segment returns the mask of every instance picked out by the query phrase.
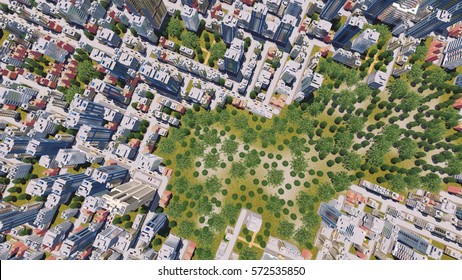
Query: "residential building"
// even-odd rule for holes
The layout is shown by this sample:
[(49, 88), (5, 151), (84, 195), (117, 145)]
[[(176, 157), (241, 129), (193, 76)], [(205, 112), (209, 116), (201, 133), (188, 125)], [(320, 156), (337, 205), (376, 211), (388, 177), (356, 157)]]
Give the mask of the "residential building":
[(308, 96), (312, 94), (316, 89), (320, 88), (323, 82), (324, 78), (322, 74), (316, 73), (312, 70), (308, 69), (304, 77), (301, 82), (301, 86), (300, 91), (303, 92), (304, 96)]
[(186, 29), (195, 32), (199, 29), (200, 23), (199, 15), (198, 14), (197, 10), (187, 6), (183, 6), (182, 12), (181, 13), (181, 17), (183, 20)]
[(322, 10), (320, 14), (320, 18), (327, 21), (332, 21), (338, 14), (340, 10), (345, 4), (348, 0), (327, 0), (327, 2)]
[(86, 153), (78, 149), (60, 149), (57, 154), (54, 160), (57, 162), (58, 167), (62, 168), (67, 167), (75, 166), (79, 164), (82, 164), (86, 162)]
[(133, 12), (137, 12), (144, 16), (151, 21), (153, 26), (154, 26), (155, 30), (160, 31), (167, 15), (167, 9), (163, 1), (165, 0), (126, 0), (125, 2), (129, 10)]
[(64, 240), (58, 252), (65, 257), (71, 257), (75, 253), (80, 252), (89, 247), (93, 242), (99, 231), (102, 227), (102, 223), (97, 224), (91, 223), (90, 225), (78, 231), (74, 234), (70, 235), (67, 239)]
[(137, 33), (141, 36), (154, 43), (158, 41), (158, 37), (155, 34), (155, 32), (152, 23), (145, 16), (137, 15), (133, 15), (130, 23), (132, 28), (134, 28)]
[(99, 233), (96, 237), (93, 243), (93, 247), (94, 247), (103, 251), (107, 250), (116, 244), (118, 240), (120, 235), (124, 233), (124, 230), (116, 226), (111, 224)]
[(458, 38), (458, 39), (452, 41), (448, 43), (444, 51), (445, 56), (444, 57), (442, 64), (443, 67), (450, 69), (454, 69), (462, 65), (462, 38)]
[(231, 44), (231, 45), (227, 50), (224, 57), (224, 69), (228, 72), (235, 75), (240, 71), (242, 59), (244, 54), (244, 42), (238, 38), (234, 38)]
[(58, 46), (57, 42), (55, 40), (51, 39), (48, 40), (43, 37), (41, 37), (38, 41), (34, 42), (33, 47), (32, 45), (32, 50), (39, 52), (50, 57), (59, 62), (63, 63), (66, 59), (69, 54), (70, 53), (66, 50)]
[(107, 28), (103, 28), (99, 29), (96, 37), (100, 42), (114, 48), (117, 48), (121, 44), (122, 40), (119, 35), (118, 35), (113, 31)]
[(424, 254), (426, 254), (428, 248), (430, 244), (427, 240), (420, 236), (414, 233), (401, 229), (398, 233), (398, 241)]
[(146, 171), (150, 171), (152, 172), (158, 169), (163, 159), (160, 157), (154, 154), (147, 153), (144, 153), (140, 154), (137, 160), (137, 167)]
[(168, 72), (164, 70), (155, 70), (151, 65), (147, 64), (142, 64), (139, 71), (142, 77), (144, 78), (145, 82), (162, 92), (176, 96), (178, 95), (181, 86), (181, 82), (179, 81), (173, 76)]
[(180, 251), (183, 245), (182, 239), (170, 233), (166, 240), (163, 244), (159, 251), (158, 255), (157, 260), (178, 260), (179, 258)]
[(33, 224), (41, 228), (47, 228), (48, 226), (52, 221), (58, 209), (58, 207), (51, 208), (45, 207), (43, 208), (41, 208), (38, 213), (35, 220), (34, 220)]
[(351, 50), (355, 51), (359, 53), (364, 53), (378, 41), (380, 34), (380, 33), (375, 30), (372, 30), (368, 28), (362, 32), (359, 36), (355, 38), (352, 42)]
[(336, 32), (333, 39), (332, 44), (334, 47), (341, 48), (345, 46), (350, 40), (352, 38), (362, 30), (363, 26), (366, 22), (364, 18), (362, 17), (354, 16), (350, 16), (347, 20), (345, 24)]
[[(285, 10), (285, 15), (290, 15), (297, 19), (299, 18), (302, 12), (303, 7), (303, 0), (289, 0), (287, 4), (287, 6)], [(295, 21), (294, 26), (296, 23)]]
[(129, 101), (127, 97), (123, 95), (123, 90), (120, 88), (116, 86), (110, 84), (98, 79), (94, 79), (90, 82), (89, 86), (90, 88), (103, 95), (107, 98), (111, 100), (117, 105), (123, 108), (126, 108)]
[(339, 48), (334, 53), (332, 57), (333, 59), (334, 60), (338, 62), (346, 65), (350, 67), (355, 68), (359, 67), (361, 64), (361, 62), (359, 53), (354, 53), (350, 51), (347, 51), (343, 49)]
[(375, 71), (370, 74), (367, 81), (368, 86), (374, 89), (377, 89), (385, 87), (388, 80), (388, 76), (387, 73), (377, 70), (379, 71)]
[(55, 247), (59, 243), (64, 240), (67, 234), (70, 230), (72, 226), (72, 223), (68, 221), (65, 221), (61, 223), (52, 228), (46, 232), (42, 240), (42, 246), (50, 248), (50, 249)]

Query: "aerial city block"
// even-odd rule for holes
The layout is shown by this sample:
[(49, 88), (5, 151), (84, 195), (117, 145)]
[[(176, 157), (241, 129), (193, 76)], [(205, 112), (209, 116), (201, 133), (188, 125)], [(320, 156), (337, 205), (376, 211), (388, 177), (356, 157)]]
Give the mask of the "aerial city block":
[(462, 259), (462, 2), (457, 0), (155, 0), (0, 0), (0, 259), (5, 260), (430, 260)]

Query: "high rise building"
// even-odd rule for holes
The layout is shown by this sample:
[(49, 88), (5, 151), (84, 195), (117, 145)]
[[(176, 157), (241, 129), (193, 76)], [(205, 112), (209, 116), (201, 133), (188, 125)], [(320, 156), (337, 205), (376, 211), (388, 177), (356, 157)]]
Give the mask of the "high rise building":
[(320, 88), (323, 82), (324, 78), (322, 74), (316, 73), (312, 70), (308, 69), (306, 74), (304, 78), (303, 79), (302, 78), (300, 91), (304, 93), (305, 97), (313, 93), (316, 89)]
[(397, 25), (407, 20), (413, 20), (416, 18), (418, 9), (418, 1), (412, 0), (400, 0), (402, 1), (395, 2), (390, 6), (389, 6), (379, 15), (377, 19), (382, 22), (391, 25)]
[(65, 239), (62, 244), (59, 251), (60, 254), (66, 257), (71, 257), (74, 253), (79, 252), (89, 247), (93, 242), (99, 231), (102, 227), (102, 223), (96, 224), (91, 222), (91, 224)]
[(42, 246), (49, 247), (47, 248), (52, 248), (54, 247), (65, 238), (67, 233), (68, 233), (72, 226), (72, 223), (68, 221), (65, 221), (47, 231), (44, 236), (42, 242)]
[(328, 0), (321, 12), (320, 14), (320, 18), (324, 20), (331, 21), (335, 18), (340, 10), (344, 5), (347, 1), (348, 0)]
[(126, 4), (130, 11), (134, 12), (135, 11), (139, 13), (144, 16), (151, 21), (156, 31), (160, 31), (167, 15), (167, 9), (165, 5), (162, 0), (125, 0)]
[(151, 220), (146, 223), (144, 227), (141, 231), (140, 238), (140, 240), (146, 243), (149, 243), (159, 231), (166, 227), (168, 223), (168, 219), (166, 215), (162, 213), (158, 213), (160, 214), (155, 214), (155, 215)]
[(130, 23), (132, 28), (134, 28), (137, 33), (141, 36), (152, 42), (157, 42), (158, 38), (155, 34), (153, 26), (151, 22), (144, 16), (138, 15), (134, 15), (131, 17), (131, 21)]
[(379, 39), (380, 33), (374, 30), (367, 28), (367, 29), (363, 31), (360, 35), (353, 40), (352, 43), (351, 49), (360, 53), (364, 53), (365, 52), (372, 46), (377, 43), (378, 39)]
[(369, 20), (374, 20), (387, 8), (392, 5), (395, 1), (393, 0), (372, 0), (368, 6), (364, 14), (366, 18), (371, 19)]
[(225, 15), (224, 19), (223, 19), (221, 28), (222, 30), (222, 34), (223, 40), (226, 44), (230, 45), (232, 41), (237, 35), (237, 30), (238, 32), (237, 25), (237, 19), (230, 15)]
[(257, 34), (262, 34), (265, 24), (268, 11), (267, 7), (262, 3), (257, 3), (253, 8), (249, 27), (251, 32), (253, 32)]
[(238, 38), (234, 38), (231, 44), (230, 48), (228, 48), (225, 54), (224, 59), (224, 67), (226, 71), (233, 74), (237, 74), (239, 72), (244, 52), (244, 42)]
[(320, 208), (319, 213), (322, 219), (322, 221), (326, 223), (329, 227), (334, 228), (336, 227), (337, 222), (342, 215), (342, 213), (331, 205), (323, 203)]
[(187, 29), (196, 33), (199, 28), (200, 24), (200, 22), (199, 16), (197, 10), (187, 6), (183, 6), (182, 12), (181, 13), (181, 17), (183, 20), (186, 29)]
[(333, 46), (337, 48), (341, 48), (345, 46), (350, 39), (360, 32), (366, 22), (364, 18), (362, 17), (354, 16), (350, 16), (345, 23), (335, 34), (332, 42)]
[(280, 23), (276, 31), (274, 38), (275, 41), (284, 45), (285, 45), (289, 42), (289, 38), (291, 35), (297, 22), (297, 20), (293, 15), (287, 14), (286, 14), (280, 22)]
[(433, 12), (419, 21), (414, 25), (407, 30), (407, 35), (416, 38), (423, 38), (427, 36), (432, 32), (437, 32), (442, 30), (450, 26), (451, 22), (452, 15), (447, 11), (438, 9)]
[(92, 89), (99, 93), (100, 93), (110, 100), (114, 101), (115, 104), (121, 107), (125, 108), (128, 106), (128, 102), (129, 102), (128, 98), (123, 95), (123, 90), (120, 88), (114, 85), (110, 84), (98, 79), (94, 79), (90, 82), (89, 86), (91, 90)]
[(59, 12), (67, 21), (83, 26), (86, 22), (89, 15), (89, 10), (91, 6), (91, 0), (77, 0), (73, 2), (63, 0), (59, 0), (57, 4), (57, 9), (58, 7)]

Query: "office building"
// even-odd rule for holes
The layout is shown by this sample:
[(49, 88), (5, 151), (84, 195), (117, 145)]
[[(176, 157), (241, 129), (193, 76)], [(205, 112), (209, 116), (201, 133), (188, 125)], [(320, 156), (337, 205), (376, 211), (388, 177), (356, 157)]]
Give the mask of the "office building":
[(338, 14), (340, 10), (344, 5), (347, 1), (345, 0), (327, 0), (327, 2), (322, 10), (320, 14), (320, 18), (327, 21), (332, 21)]
[(224, 58), (224, 67), (226, 71), (230, 73), (235, 75), (240, 71), (242, 59), (244, 52), (244, 42), (238, 38), (234, 38), (232, 42), (230, 47), (226, 50)]
[(129, 212), (137, 209), (141, 206), (151, 201), (156, 193), (157, 190), (152, 186), (136, 181), (131, 181), (113, 188), (110, 193), (103, 195), (101, 202), (101, 206), (109, 211), (120, 215), (124, 215)]
[(427, 240), (420, 236), (411, 232), (401, 229), (398, 233), (398, 241), (424, 254), (426, 254), (428, 248), (430, 244)]
[(223, 41), (228, 45), (231, 44), (232, 40), (237, 36), (237, 30), (238, 32), (237, 25), (237, 19), (230, 15), (225, 15), (224, 19), (223, 19), (221, 28), (222, 32)]
[(436, 10), (430, 14), (419, 21), (411, 27), (408, 30), (406, 34), (415, 38), (425, 38), (433, 32), (439, 32), (451, 25), (451, 21), (452, 15), (448, 11), (442, 10)]
[(40, 202), (34, 202), (25, 204), (18, 209), (8, 205), (0, 209), (0, 232), (8, 231), (18, 226), (26, 224), (31, 223), (35, 220), (40, 209), (43, 203)]
[(163, 244), (159, 251), (158, 255), (157, 260), (177, 260), (179, 259), (180, 251), (183, 245), (182, 239), (172, 234), (169, 234), (169, 235)]
[(274, 36), (274, 40), (279, 43), (283, 45), (287, 44), (297, 22), (297, 20), (293, 15), (287, 14), (286, 14), (280, 22), (279, 26), (277, 28), (276, 32)]
[(377, 43), (378, 39), (379, 39), (380, 33), (374, 30), (367, 28), (367, 29), (363, 31), (360, 35), (355, 38), (352, 42), (351, 50), (358, 52), (362, 54), (368, 51), (370, 47)]
[(167, 227), (168, 223), (168, 219), (166, 215), (162, 213), (158, 213), (160, 214), (155, 214), (155, 215), (151, 220), (147, 222), (141, 231), (140, 237), (140, 241), (142, 241), (148, 244), (150, 243), (155, 236), (157, 234), (163, 229)]
[(334, 228), (335, 228), (339, 219), (342, 215), (342, 213), (334, 207), (328, 204), (323, 203), (320, 208), (319, 213), (322, 219), (322, 221), (326, 223), (329, 227)]
[(111, 139), (113, 131), (107, 128), (89, 125), (82, 125), (79, 130), (76, 136), (77, 141), (80, 141), (101, 149), (103, 149)]
[(94, 18), (96, 19), (100, 19), (105, 17), (106, 13), (106, 10), (99, 2), (95, 1), (96, 2), (92, 2), (89, 10), (88, 11), (89, 15)]
[(396, 2), (389, 6), (378, 16), (378, 20), (382, 22), (393, 26), (398, 25), (405, 21), (409, 20), (413, 20), (416, 18), (418, 9), (418, 1), (411, 0), (413, 1), (404, 1)]
[(364, 14), (367, 19), (374, 20), (387, 8), (392, 5), (395, 1), (393, 0), (372, 0), (365, 11)]
[(350, 40), (352, 38), (361, 31), (361, 30), (366, 22), (364, 18), (355, 16), (350, 16), (347, 20), (345, 24), (335, 33), (332, 43), (333, 46), (337, 48), (341, 48), (345, 46)]
[[(299, 18), (302, 12), (303, 0), (289, 0), (287, 6), (285, 10), (285, 15), (290, 15), (297, 19)], [(294, 24), (295, 26), (295, 23)]]
[(183, 20), (185, 28), (188, 30), (195, 32), (199, 29), (200, 23), (199, 15), (198, 14), (197, 10), (187, 6), (183, 6), (182, 12), (181, 13), (181, 17)]
[(152, 24), (156, 31), (160, 31), (167, 15), (167, 9), (163, 1), (165, 0), (126, 0), (127, 8), (132, 12), (137, 12), (144, 16), (152, 22)]
[(52, 155), (56, 155), (60, 149), (68, 148), (72, 143), (72, 141), (63, 140), (63, 141), (58, 140), (54, 139), (31, 139), (26, 149), (26, 153), (34, 157), (36, 157), (46, 155), (50, 156)]
[(267, 7), (262, 3), (256, 3), (254, 7), (253, 8), (249, 27), (251, 32), (258, 34), (262, 34), (265, 24), (268, 11)]

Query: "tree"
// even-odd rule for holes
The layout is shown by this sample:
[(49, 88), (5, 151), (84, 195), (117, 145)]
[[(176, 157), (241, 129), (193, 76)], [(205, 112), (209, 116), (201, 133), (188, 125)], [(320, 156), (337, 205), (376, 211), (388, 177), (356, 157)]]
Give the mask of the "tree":
[(324, 152), (329, 153), (333, 151), (334, 147), (334, 139), (331, 137), (322, 137), (316, 142), (315, 149), (320, 152)]
[(239, 143), (231, 139), (228, 139), (228, 138), (224, 140), (220, 148), (220, 149), (225, 155), (230, 156), (234, 155), (237, 151), (239, 146)]
[(239, 259), (242, 260), (256, 260), (258, 255), (258, 252), (253, 248), (245, 247), (241, 252), (239, 255)]
[(321, 200), (322, 201), (328, 201), (335, 193), (335, 191), (330, 183), (324, 183), (320, 185), (317, 191), (318, 196)]
[(253, 150), (246, 154), (246, 155), (244, 159), (244, 162), (247, 167), (252, 168), (256, 167), (260, 164), (261, 160), (260, 161), (260, 156), (256, 150)]
[(239, 208), (232, 204), (226, 203), (222, 209), (220, 214), (221, 214), (230, 222), (236, 219), (238, 214), (239, 214)]
[(223, 186), (221, 180), (215, 175), (211, 176), (213, 177), (208, 177), (205, 182), (204, 184), (205, 190), (209, 193), (207, 194), (213, 195), (217, 193), (221, 190)]
[(65, 101), (69, 104), (71, 103), (74, 98), (75, 95), (78, 94), (82, 94), (84, 90), (81, 88), (77, 86), (72, 84), (69, 88), (65, 90)]
[(191, 166), (192, 162), (192, 161), (191, 157), (185, 154), (178, 154), (176, 158), (176, 162), (178, 169), (182, 170), (186, 170), (187, 169)]
[(266, 202), (266, 206), (265, 204), (266, 209), (275, 214), (275, 213), (279, 213), (281, 211), (281, 207), (284, 203), (285, 202), (276, 195), (271, 195), (267, 201)]
[(84, 61), (79, 63), (77, 67), (77, 76), (82, 83), (88, 84), (92, 79), (100, 77), (101, 74), (93, 68), (93, 64), (92, 64), (91, 60), (86, 60)]
[(212, 213), (208, 221), (209, 226), (212, 231), (215, 232), (219, 232), (223, 230), (226, 226), (226, 220), (223, 216), (216, 213)]
[(172, 17), (168, 23), (167, 30), (168, 36), (172, 36), (178, 38), (178, 39), (182, 36), (183, 26), (181, 19), (174, 17)]
[(182, 33), (181, 34), (181, 39), (184, 46), (189, 48), (192, 49), (196, 49), (199, 45), (200, 47), (199, 41), (199, 37), (194, 33), (190, 31), (186, 31)]
[(405, 180), (403, 175), (399, 174), (397, 174), (393, 176), (389, 182), (392, 190), (396, 192), (403, 192), (406, 188), (407, 184)]
[(417, 143), (413, 140), (409, 138), (404, 138), (396, 143), (396, 147), (398, 150), (400, 158), (404, 160), (412, 158), (418, 151), (418, 147)]
[(208, 33), (206, 32), (205, 31), (203, 37), (205, 42), (210, 42), (210, 38)]
[(341, 149), (345, 149), (350, 148), (353, 143), (353, 140), (354, 136), (352, 133), (338, 132), (334, 135), (335, 145), (336, 147)]
[(299, 211), (302, 213), (306, 213), (310, 211), (314, 210), (314, 204), (315, 206), (314, 198), (308, 194), (302, 191), (300, 191), (297, 196), (296, 198), (297, 206), (299, 207)]
[(295, 224), (283, 220), (283, 221), (279, 223), (278, 229), (277, 231), (281, 238), (282, 237), (284, 239), (289, 239), (293, 236), (295, 229)]
[(221, 163), (220, 157), (218, 153), (210, 152), (206, 154), (204, 158), (204, 168), (207, 169), (212, 169), (216, 170), (216, 169)]
[(214, 38), (216, 42), (220, 42), (221, 38), (220, 34), (216, 31), (214, 33)]
[(210, 59), (213, 61), (215, 61), (223, 58), (225, 54), (226, 50), (226, 44), (222, 42), (214, 44), (213, 44), (210, 49)]
[(345, 190), (350, 186), (351, 182), (350, 178), (348, 173), (344, 171), (340, 171), (342, 172), (337, 172), (330, 176), (331, 181), (334, 188), (337, 192), (340, 192)]
[(230, 172), (230, 176), (233, 178), (244, 178), (247, 170), (245, 165), (241, 162), (233, 162), (231, 166)]
[(357, 116), (353, 116), (348, 120), (347, 129), (352, 133), (357, 133), (363, 130), (365, 121), (365, 118)]
[(301, 156), (297, 156), (293, 157), (290, 163), (292, 171), (296, 172), (297, 174), (301, 172), (305, 172), (308, 167), (308, 164), (304, 156), (300, 155)]
[(357, 170), (360, 168), (362, 160), (361, 159), (360, 155), (354, 152), (350, 152), (344, 157), (343, 166), (345, 168), (350, 171)]
[(130, 31), (134, 37), (138, 37), (139, 36), (136, 30), (132, 27), (131, 26)]
[(279, 170), (275, 168), (271, 168), (273, 169), (269, 170), (266, 176), (266, 180), (267, 180), (269, 185), (272, 186), (277, 186), (283, 183), (284, 181), (284, 174), (282, 170)]
[(214, 256), (210, 248), (198, 248), (196, 251), (197, 255), (200, 260), (210, 260), (214, 259)]
[(179, 223), (178, 231), (179, 235), (185, 238), (190, 238), (195, 229), (195, 223), (191, 221), (183, 221)]

